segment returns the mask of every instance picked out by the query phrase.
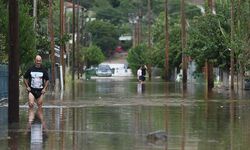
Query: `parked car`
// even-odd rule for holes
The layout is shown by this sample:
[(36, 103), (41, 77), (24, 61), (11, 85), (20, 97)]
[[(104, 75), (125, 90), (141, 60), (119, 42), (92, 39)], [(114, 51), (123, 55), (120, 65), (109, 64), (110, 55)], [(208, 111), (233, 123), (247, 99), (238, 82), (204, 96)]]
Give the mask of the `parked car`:
[(104, 64), (100, 64), (98, 67), (97, 72), (96, 70), (96, 75), (100, 77), (111, 77), (112, 75), (112, 71), (109, 65)]

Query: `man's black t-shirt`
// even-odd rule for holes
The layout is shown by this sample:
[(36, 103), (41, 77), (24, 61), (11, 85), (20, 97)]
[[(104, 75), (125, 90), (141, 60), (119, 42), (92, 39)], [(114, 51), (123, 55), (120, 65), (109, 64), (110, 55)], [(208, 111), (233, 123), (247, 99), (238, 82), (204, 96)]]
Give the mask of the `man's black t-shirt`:
[(49, 80), (48, 73), (45, 68), (42, 67), (38, 68), (36, 66), (32, 66), (34, 67), (29, 68), (25, 74), (24, 73), (24, 78), (29, 80), (29, 86), (34, 89), (43, 89), (44, 87), (44, 82), (45, 80)]

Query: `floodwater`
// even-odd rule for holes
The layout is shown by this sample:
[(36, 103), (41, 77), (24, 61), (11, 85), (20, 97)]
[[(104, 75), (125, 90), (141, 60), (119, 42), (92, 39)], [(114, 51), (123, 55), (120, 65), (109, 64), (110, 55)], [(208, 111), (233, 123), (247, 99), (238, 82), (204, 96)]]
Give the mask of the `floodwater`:
[[(21, 92), (20, 109), (20, 123), (11, 127), (7, 125), (7, 106), (2, 104), (0, 108), (0, 149), (31, 149), (38, 150), (42, 149), (47, 150), (118, 150), (248, 150), (250, 146), (250, 108), (249, 91), (230, 92), (229, 90), (218, 89), (208, 92), (204, 91), (204, 84), (188, 84), (187, 90), (182, 90), (181, 83), (167, 83), (157, 79), (150, 82), (148, 81), (143, 84), (137, 83), (135, 79), (123, 78), (93, 78), (95, 79), (79, 81), (73, 85), (67, 85), (66, 89), (63, 93), (59, 91), (55, 92), (48, 91), (44, 99), (44, 107), (40, 110), (36, 108), (30, 111), (27, 106), (27, 95)], [(168, 138), (152, 139), (148, 139), (147, 134), (160, 131), (165, 134)]]

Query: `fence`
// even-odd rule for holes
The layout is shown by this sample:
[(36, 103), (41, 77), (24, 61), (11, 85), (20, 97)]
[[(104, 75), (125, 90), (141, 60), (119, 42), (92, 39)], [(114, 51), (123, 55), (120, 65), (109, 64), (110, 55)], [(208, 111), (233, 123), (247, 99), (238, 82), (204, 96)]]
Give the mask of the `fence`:
[(0, 64), (0, 100), (8, 97), (8, 65)]

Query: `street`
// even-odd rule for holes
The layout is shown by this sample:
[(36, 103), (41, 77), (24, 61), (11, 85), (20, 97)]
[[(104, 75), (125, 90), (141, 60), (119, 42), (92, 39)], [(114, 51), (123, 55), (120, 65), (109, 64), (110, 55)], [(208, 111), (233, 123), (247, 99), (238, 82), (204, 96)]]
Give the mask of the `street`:
[[(78, 81), (73, 88), (69, 85), (63, 93), (50, 91), (46, 94), (44, 102), (41, 125), (40, 131), (32, 125), (28, 128), (30, 115), (27, 103), (27, 95), (23, 92), (20, 102), (20, 123), (18, 128), (8, 128), (6, 115), (7, 113), (7, 106), (3, 103), (0, 108), (1, 114), (1, 124), (0, 128), (2, 149), (12, 149), (11, 144), (21, 149), (73, 149), (96, 150), (139, 150), (170, 149), (203, 150), (240, 149), (246, 149), (250, 146), (248, 141), (249, 137), (249, 125), (250, 121), (248, 116), (250, 104), (247, 100), (247, 92), (242, 95), (241, 98), (237, 96), (231, 100), (229, 91), (220, 92), (214, 91), (206, 95), (203, 89), (203, 84), (190, 85), (186, 92), (182, 91), (181, 84), (177, 83), (167, 83), (157, 79), (151, 82), (148, 81), (143, 84), (138, 83), (134, 78), (125, 78), (121, 79), (109, 78), (100, 78), (96, 79)], [(148, 133), (161, 131), (167, 134), (167, 139), (159, 139), (151, 140), (147, 139)], [(37, 139), (39, 135), (42, 140), (34, 143)], [(35, 109), (36, 115), (39, 110)]]

